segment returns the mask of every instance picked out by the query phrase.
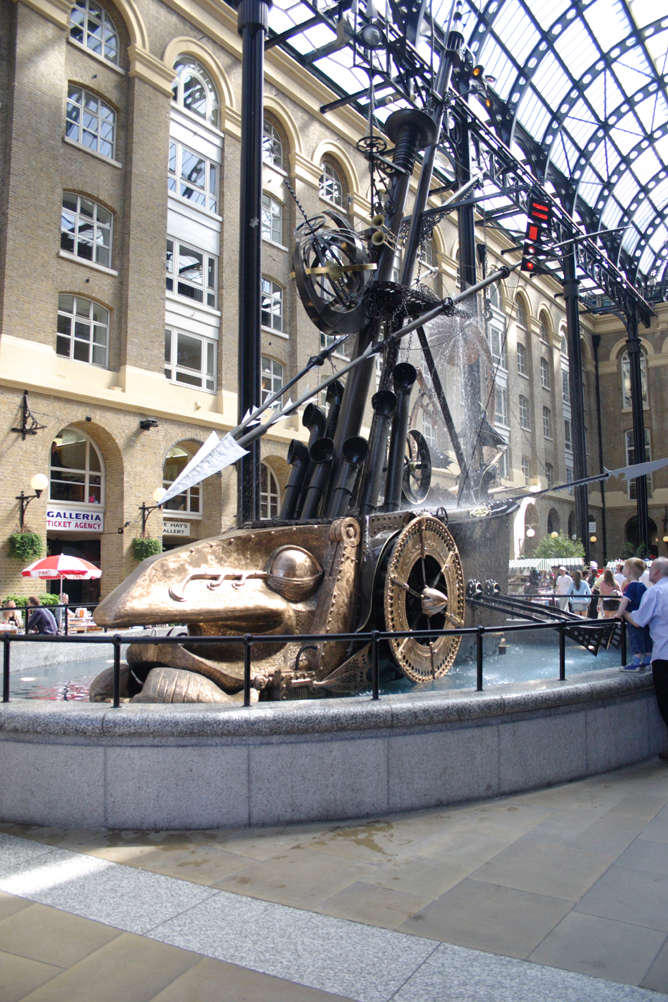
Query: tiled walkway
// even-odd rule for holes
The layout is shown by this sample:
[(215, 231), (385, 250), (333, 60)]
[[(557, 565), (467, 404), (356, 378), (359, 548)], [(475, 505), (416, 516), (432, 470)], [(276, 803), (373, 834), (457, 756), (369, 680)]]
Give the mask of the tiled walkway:
[(593, 999), (610, 1002), (668, 999), (668, 766), (657, 760), (590, 780), (498, 800), (371, 821), (265, 830), (178, 832), (87, 832), (2, 824), (0, 840), (0, 1002), (105, 1002), (209, 1002), (354, 999), (360, 1002), (489, 1002), (566, 1002)]

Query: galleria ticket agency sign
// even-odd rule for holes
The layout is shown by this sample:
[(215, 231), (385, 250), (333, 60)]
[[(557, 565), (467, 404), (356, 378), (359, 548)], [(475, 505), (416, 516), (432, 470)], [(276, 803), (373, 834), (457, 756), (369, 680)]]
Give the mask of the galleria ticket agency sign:
[(165, 520), (163, 523), (163, 534), (179, 536), (190, 536), (190, 523), (187, 521), (175, 521)]
[(104, 513), (96, 511), (80, 511), (69, 509), (51, 507), (47, 509), (46, 522), (46, 530), (72, 531), (103, 532), (104, 526)]

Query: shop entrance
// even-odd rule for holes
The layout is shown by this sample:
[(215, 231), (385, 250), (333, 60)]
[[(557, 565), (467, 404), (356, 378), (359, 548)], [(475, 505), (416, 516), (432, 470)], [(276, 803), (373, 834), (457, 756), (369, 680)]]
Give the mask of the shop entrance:
[[(47, 534), (47, 554), (54, 556), (61, 554), (82, 558), (100, 568), (100, 540), (87, 537), (78, 538), (73, 534), (63, 537)], [(97, 603), (100, 599), (100, 579), (86, 580), (73, 580), (63, 581), (63, 591), (68, 594), (70, 605)], [(47, 581), (49, 593), (60, 594), (60, 581), (56, 580)]]

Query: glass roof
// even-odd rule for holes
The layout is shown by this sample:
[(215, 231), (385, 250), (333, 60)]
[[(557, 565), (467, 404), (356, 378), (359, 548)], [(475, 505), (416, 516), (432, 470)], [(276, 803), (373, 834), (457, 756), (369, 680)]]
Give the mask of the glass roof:
[[(494, 104), (493, 117), (482, 102), (474, 102), (480, 119), (492, 127), (539, 179), (553, 180), (559, 192), (569, 191), (570, 212), (590, 230), (625, 226), (624, 232), (607, 244), (609, 257), (638, 285), (663, 275), (668, 255), (668, 14), (657, 17), (666, 7), (653, 0), (463, 0), (464, 36), (476, 64), (481, 64)], [(270, 29), (280, 34), (324, 12), (338, 29), (321, 22), (291, 36), (284, 47), (308, 66), (340, 95), (359, 94), (369, 86), (368, 50), (361, 51), (350, 39), (360, 27), (357, 0), (325, 7), (322, 0), (275, 0), (270, 12)], [(415, 48), (429, 67), (437, 67), (452, 0), (428, 0)], [(374, 96), (377, 122), (406, 103), (385, 81), (399, 71), (386, 47), (373, 53), (376, 67), (385, 67), (386, 77), (377, 79)], [(391, 11), (414, 8), (416, 0), (366, 0), (365, 13), (375, 15), (387, 38), (391, 38)], [(524, 229), (516, 214), (503, 222), (510, 229)], [(368, 98), (360, 95), (354, 105), (364, 115), (368, 110)]]

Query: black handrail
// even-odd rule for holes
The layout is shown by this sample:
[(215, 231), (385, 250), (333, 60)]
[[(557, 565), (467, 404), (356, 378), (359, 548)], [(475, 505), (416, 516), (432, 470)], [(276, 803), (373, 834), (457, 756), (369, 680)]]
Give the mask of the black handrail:
[[(382, 641), (411, 637), (423, 639), (435, 639), (445, 636), (476, 636), (476, 691), (483, 691), (484, 636), (542, 630), (557, 630), (559, 635), (559, 681), (565, 681), (565, 633), (572, 624), (569, 620), (560, 622), (507, 624), (500, 626), (480, 626), (438, 630), (374, 631), (361, 633), (265, 635), (211, 636), (200, 637), (177, 635), (159, 637), (160, 644), (217, 645), (224, 643), (243, 644), (244, 676), (244, 706), (250, 706), (252, 653), (252, 646), (257, 643), (266, 644), (269, 639), (272, 643), (347, 642), (369, 642), (371, 646), (371, 674), (372, 700), (379, 700), (379, 669), (378, 644)], [(36, 643), (113, 644), (113, 707), (120, 707), (120, 677), (121, 649), (124, 644), (156, 644), (155, 634), (124, 636), (119, 634), (99, 636), (82, 636), (26, 634), (22, 635), (4, 633), (2, 637), (3, 647), (3, 703), (10, 702), (10, 645), (17, 643)], [(610, 628), (610, 621), (583, 621), (581, 629), (590, 632)], [(626, 664), (626, 623), (621, 619), (621, 664)]]

